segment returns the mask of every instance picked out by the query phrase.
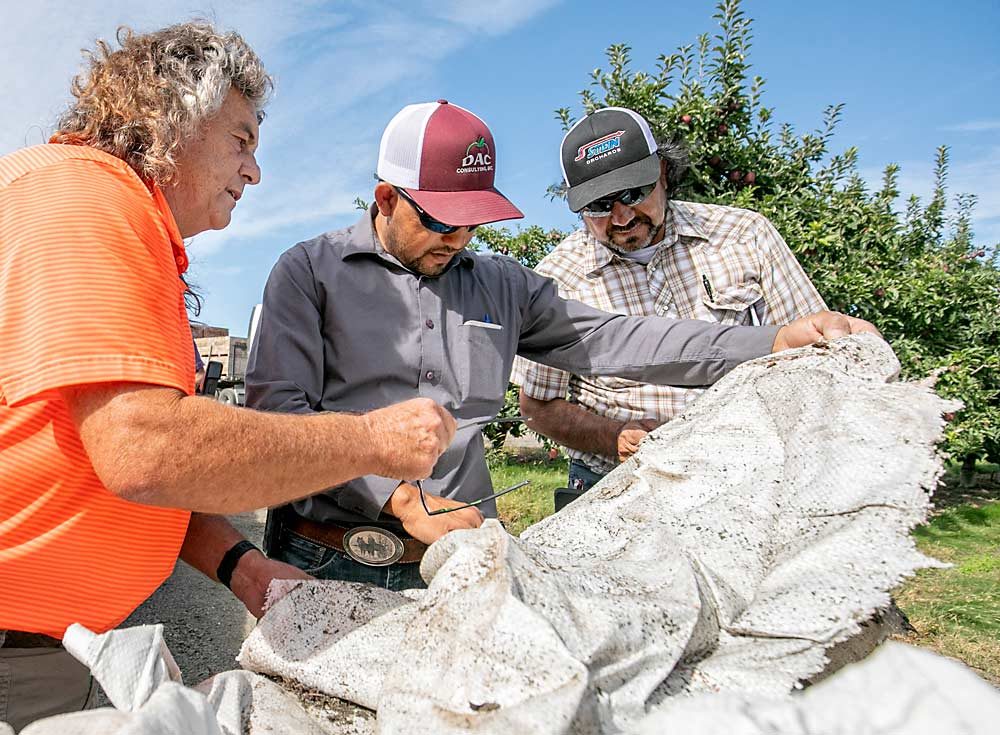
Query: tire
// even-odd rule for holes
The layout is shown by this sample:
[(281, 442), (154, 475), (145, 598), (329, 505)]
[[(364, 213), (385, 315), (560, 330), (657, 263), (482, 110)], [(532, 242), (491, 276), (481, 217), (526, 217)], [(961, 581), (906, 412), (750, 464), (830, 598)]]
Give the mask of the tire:
[(216, 398), (218, 402), (230, 405), (239, 405), (238, 397), (236, 391), (231, 388), (226, 388), (218, 392)]

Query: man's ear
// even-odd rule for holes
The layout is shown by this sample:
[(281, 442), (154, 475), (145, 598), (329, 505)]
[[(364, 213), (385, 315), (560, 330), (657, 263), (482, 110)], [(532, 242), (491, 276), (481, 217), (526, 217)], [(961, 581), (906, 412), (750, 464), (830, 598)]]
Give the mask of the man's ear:
[(374, 195), (375, 203), (379, 211), (383, 216), (387, 217), (391, 216), (399, 200), (399, 196), (391, 184), (384, 182), (379, 182), (374, 189)]

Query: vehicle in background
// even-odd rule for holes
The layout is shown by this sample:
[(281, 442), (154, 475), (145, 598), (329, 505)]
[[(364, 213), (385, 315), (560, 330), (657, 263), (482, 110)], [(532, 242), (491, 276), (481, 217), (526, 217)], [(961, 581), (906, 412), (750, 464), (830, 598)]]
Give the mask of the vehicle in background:
[(245, 405), (245, 378), (247, 362), (260, 319), (262, 305), (258, 304), (252, 310), (248, 327), (248, 334), (247, 338), (230, 336), (228, 329), (203, 325), (191, 325), (195, 343), (205, 365), (206, 375), (202, 388), (204, 394), (214, 396), (219, 402), (239, 406)]

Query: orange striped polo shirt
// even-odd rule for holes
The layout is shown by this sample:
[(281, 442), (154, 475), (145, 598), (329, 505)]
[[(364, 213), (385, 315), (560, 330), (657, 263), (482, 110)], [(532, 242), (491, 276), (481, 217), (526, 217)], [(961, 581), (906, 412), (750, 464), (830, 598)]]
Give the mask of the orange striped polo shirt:
[(189, 512), (128, 503), (109, 492), (97, 477), (57, 389), (72, 385), (125, 381), (172, 387), (191, 395), (194, 388), (193, 346), (179, 274), (188, 267), (183, 242), (163, 194), (155, 185), (147, 186), (124, 161), (89, 147), (48, 144), (25, 149), (0, 158), (0, 628), (43, 633), (60, 638), (69, 624), (77, 621), (100, 632), (118, 625), (171, 574), (186, 532)]

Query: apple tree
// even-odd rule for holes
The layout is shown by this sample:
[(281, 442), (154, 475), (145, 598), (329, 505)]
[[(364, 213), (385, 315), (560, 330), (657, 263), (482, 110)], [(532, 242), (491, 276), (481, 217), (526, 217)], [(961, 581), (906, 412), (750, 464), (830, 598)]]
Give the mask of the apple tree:
[[(803, 134), (775, 121), (775, 109), (764, 105), (764, 79), (750, 76), (751, 20), (742, 11), (739, 0), (723, 0), (717, 7), (718, 31), (657, 59), (652, 70), (634, 70), (628, 45), (613, 45), (607, 50), (608, 68), (594, 70), (579, 100), (583, 114), (608, 105), (628, 107), (642, 113), (660, 139), (679, 139), (686, 145), (693, 165), (672, 197), (753, 209), (767, 216), (782, 234), (831, 308), (870, 320), (878, 326), (899, 356), (905, 379), (933, 377), (939, 394), (963, 400), (965, 406), (948, 424), (945, 450), (969, 463), (981, 457), (1000, 462), (1000, 271), (996, 246), (977, 246), (971, 226), (975, 196), (958, 195), (950, 209), (947, 189), (948, 149), (937, 150), (934, 194), (925, 202), (914, 196), (900, 202), (897, 165), (888, 165), (878, 186), (865, 181), (858, 172), (856, 147), (833, 153), (829, 148), (844, 107), (829, 105), (817, 130)], [(515, 231), (496, 227), (479, 229), (479, 244), (533, 266), (564, 234), (532, 227)], [(570, 107), (555, 112), (565, 130), (575, 121)], [(510, 391), (505, 414), (516, 414), (516, 393)], [(561, 187), (554, 184), (549, 194), (560, 197)]]

